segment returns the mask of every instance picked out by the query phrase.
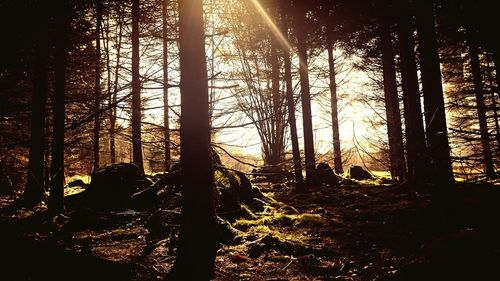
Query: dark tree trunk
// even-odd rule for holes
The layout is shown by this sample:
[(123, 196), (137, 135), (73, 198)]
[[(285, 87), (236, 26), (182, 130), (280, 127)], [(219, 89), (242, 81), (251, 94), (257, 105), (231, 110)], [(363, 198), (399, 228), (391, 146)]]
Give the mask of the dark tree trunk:
[(308, 69), (307, 37), (307, 32), (304, 27), (305, 21), (305, 8), (303, 7), (304, 3), (296, 3), (295, 25), (299, 62), (299, 71), (301, 91), (302, 114), (303, 120), (304, 149), (306, 170), (306, 186), (313, 186), (316, 184), (315, 171), (315, 159), (314, 144), (312, 120), (311, 103)]
[(432, 179), (433, 183), (446, 186), (453, 185), (454, 181), (451, 163), (449, 146), (442, 84), (440, 68), (440, 62), (438, 50), (433, 3), (431, 0), (417, 2), (418, 17), (417, 18), (419, 38), (419, 48), (422, 80), (424, 96), (424, 101), (427, 142), (432, 163), (431, 171), (433, 171)]
[(417, 67), (415, 60), (415, 40), (413, 36), (413, 30), (411, 22), (411, 15), (407, 2), (401, 3), (400, 15), (398, 22), (399, 49), (401, 64), (401, 72), (403, 88), (406, 134), (407, 154), (407, 162), (408, 180), (412, 183), (421, 183), (425, 178), (426, 172), (425, 168), (427, 164), (425, 161), (426, 148), (421, 105)]
[(431, 181), (437, 186), (434, 191), (434, 198), (438, 205), (449, 203), (453, 191), (454, 179), (450, 155), (450, 148), (448, 142), (448, 136), (446, 120), (445, 109), (439, 58), (433, 3), (431, 0), (417, 1), (417, 26), (419, 43), (420, 65), (422, 82), (423, 86), (425, 115), (426, 135), (429, 155), (431, 159), (430, 168)]
[(169, 84), (168, 67), (168, 39), (167, 20), (168, 6), (169, 0), (162, 0), (162, 20), (163, 42), (163, 92), (164, 114), (164, 171), (167, 172), (170, 170), (171, 155), (170, 150), (170, 140), (169, 117), (169, 104), (168, 106), (169, 95), (168, 91), (169, 89), (168, 82)]
[(400, 181), (404, 179), (405, 171), (404, 149), (403, 145), (402, 128), (397, 88), (396, 69), (394, 58), (394, 53), (391, 35), (390, 31), (390, 27), (386, 19), (382, 17), (380, 21), (380, 40), (382, 56), (383, 71), (384, 94), (385, 102), (389, 148), (391, 172), (392, 177)]
[(334, 169), (337, 174), (342, 174), (343, 172), (341, 152), (339, 130), (338, 107), (336, 75), (335, 65), (333, 53), (333, 45), (331, 41), (328, 44), (328, 50), (329, 76), (329, 85), (331, 98), (330, 102), (331, 102), (332, 133), (333, 139), (333, 149)]
[(472, 75), (478, 115), (482, 148), (484, 169), (487, 178), (494, 178), (495, 174), (490, 142), (489, 134), (486, 116), (486, 108), (484, 96), (484, 87), (481, 72), (478, 47), (475, 32), (469, 27), (468, 32), (469, 55), (470, 55)]
[(64, 141), (65, 109), (66, 64), (67, 64), (67, 28), (69, 20), (69, 9), (67, 1), (62, 1), (57, 11), (56, 22), (57, 33), (56, 42), (55, 65), (55, 82), (53, 104), (53, 122), (52, 145), (51, 179), (49, 203), (48, 206), (50, 211), (54, 214), (59, 213), (63, 210), (64, 182)]
[(496, 103), (497, 96), (500, 96), (500, 73), (499, 75), (500, 69), (500, 46), (497, 46), (495, 50), (493, 52), (493, 56), (495, 68), (495, 78), (497, 87), (496, 90), (496, 96), (494, 91), (492, 91), (492, 103), (494, 111), (495, 122), (496, 132), (496, 139), (498, 148), (500, 149), (500, 132), (499, 123), (497, 101)]
[(93, 170), (95, 171), (99, 168), (100, 156), (99, 152), (100, 142), (99, 140), (100, 136), (100, 126), (101, 122), (100, 117), (101, 90), (101, 85), (100, 81), (101, 75), (101, 36), (102, 14), (102, 2), (97, 0), (96, 5), (96, 20), (95, 39), (96, 43), (95, 66), (95, 75), (94, 98), (94, 119), (93, 142)]
[(205, 54), (205, 40), (202, 4), (202, 0), (184, 0), (179, 2), (179, 35), (181, 83), (181, 160), (183, 191), (182, 204), (182, 217), (180, 229), (176, 261), (172, 270), (167, 276), (167, 280), (209, 280), (213, 278), (214, 273), (216, 249), (216, 226), (214, 204), (214, 183), (210, 143), (210, 122), (206, 59)]
[(142, 172), (144, 170), (143, 163), (142, 148), (141, 125), (141, 117), (142, 113), (141, 102), (141, 87), (139, 67), (140, 60), (139, 53), (139, 31), (140, 11), (139, 0), (133, 0), (132, 3), (132, 125), (132, 137), (133, 155), (132, 162), (138, 166)]
[(286, 99), (288, 114), (288, 120), (292, 147), (292, 151), (294, 166), (294, 171), (296, 186), (300, 192), (303, 182), (302, 168), (296, 123), (295, 110), (295, 100), (293, 94), (293, 90), (291, 66), (290, 49), (288, 43), (288, 19), (287, 12), (289, 8), (288, 1), (280, 1), (281, 23), (281, 30), (287, 42), (280, 42), (283, 51), (284, 69), (284, 76), (286, 87)]
[(24, 193), (15, 204), (23, 206), (31, 206), (41, 202), (44, 198), (44, 189), (45, 185), (44, 176), (44, 172), (45, 130), (46, 105), (48, 90), (48, 71), (47, 66), (49, 53), (48, 30), (48, 22), (49, 20), (47, 15), (43, 15), (38, 25), (38, 34), (35, 44), (35, 55), (33, 71), (33, 92), (32, 99), (31, 134), (27, 180), (27, 184)]
[(271, 151), (270, 149), (271, 158), (268, 164), (271, 165), (277, 165), (281, 163), (283, 159), (284, 151), (284, 133), (282, 116), (283, 116), (280, 91), (279, 86), (280, 72), (278, 56), (276, 47), (277, 43), (275, 38), (271, 38), (271, 57), (270, 61), (271, 65), (271, 84), (273, 107), (273, 112), (272, 116), (273, 120), (272, 125), (273, 126), (272, 131), (273, 136), (271, 136)]
[(110, 155), (111, 163), (116, 163), (116, 141), (115, 137), (116, 133), (117, 104), (117, 95), (118, 89), (119, 75), (121, 55), (121, 49), (123, 34), (123, 20), (124, 14), (122, 10), (119, 5), (117, 9), (119, 19), (117, 23), (118, 25), (118, 29), (117, 40), (118, 42), (116, 50), (116, 63), (115, 68), (113, 88), (112, 101), (113, 106), (111, 110), (110, 121)]

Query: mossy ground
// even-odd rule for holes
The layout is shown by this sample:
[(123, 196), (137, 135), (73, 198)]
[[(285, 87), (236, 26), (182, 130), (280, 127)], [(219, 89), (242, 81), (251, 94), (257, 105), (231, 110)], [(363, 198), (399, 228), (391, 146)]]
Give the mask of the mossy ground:
[[(220, 248), (216, 260), (216, 280), (391, 280), (480, 280), (500, 263), (500, 245), (496, 226), (500, 212), (500, 190), (494, 183), (461, 185), (458, 189), (458, 209), (451, 220), (443, 221), (432, 209), (430, 195), (409, 190), (405, 187), (376, 185), (372, 182), (339, 187), (317, 188), (307, 193), (295, 193), (289, 185), (261, 186), (265, 193), (263, 208), (257, 211), (246, 208), (249, 215), (232, 223), (233, 227), (239, 230), (235, 242)], [(68, 213), (52, 219), (43, 216), (44, 205), (33, 211), (20, 211), (1, 214), (2, 259), (8, 270), (0, 274), (0, 280), (40, 280), (47, 275), (39, 270), (40, 266), (52, 266), (49, 255), (57, 255), (54, 259), (77, 274), (81, 271), (81, 277), (99, 279), (104, 276), (120, 276), (121, 280), (157, 280), (162, 278), (170, 268), (175, 258), (175, 225), (162, 236), (151, 239), (151, 212), (145, 211)], [(6, 206), (13, 199), (4, 197), (0, 201), (0, 207)]]

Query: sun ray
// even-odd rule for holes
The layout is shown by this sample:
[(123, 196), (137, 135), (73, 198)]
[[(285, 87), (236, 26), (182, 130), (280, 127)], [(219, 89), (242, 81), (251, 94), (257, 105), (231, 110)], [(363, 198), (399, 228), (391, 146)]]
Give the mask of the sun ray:
[(287, 38), (273, 20), (269, 15), (262, 5), (259, 1), (260, 0), (250, 0), (250, 1), (254, 6), (259, 13), (263, 18), (273, 34), (282, 44), (286, 48), (291, 52), (293, 51), (293, 48)]

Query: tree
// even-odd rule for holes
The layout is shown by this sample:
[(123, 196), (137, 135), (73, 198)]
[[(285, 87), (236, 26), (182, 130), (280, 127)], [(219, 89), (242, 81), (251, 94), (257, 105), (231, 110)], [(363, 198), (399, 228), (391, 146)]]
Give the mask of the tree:
[(140, 67), (139, 44), (139, 32), (140, 10), (140, 0), (132, 0), (132, 123), (132, 142), (133, 158), (132, 162), (138, 166), (142, 172), (144, 171), (143, 162), (142, 148), (141, 125), (142, 108), (141, 107), (141, 94)]
[(94, 120), (93, 143), (93, 170), (95, 171), (99, 168), (100, 164), (100, 159), (99, 155), (100, 149), (100, 132), (101, 120), (100, 116), (101, 92), (101, 37), (102, 15), (102, 1), (96, 1), (96, 17), (95, 40), (96, 44), (95, 61), (95, 73), (94, 96)]
[(216, 249), (216, 226), (214, 204), (214, 176), (213, 172), (210, 142), (210, 122), (208, 96), (207, 69), (205, 54), (205, 37), (202, 4), (202, 0), (184, 0), (179, 2), (179, 41), (181, 80), (181, 161), (183, 190), (181, 223), (180, 228), (176, 260), (173, 268), (167, 276), (166, 280), (208, 280), (213, 278)]
[(287, 42), (289, 42), (288, 29), (288, 16), (287, 12), (289, 9), (288, 1), (280, 1), (281, 25), (281, 30), (283, 37), (286, 41), (286, 42), (281, 42), (281, 48), (283, 52), (284, 68), (284, 77), (286, 88), (285, 96), (288, 110), (288, 122), (292, 147), (292, 151), (295, 180), (296, 182), (296, 186), (300, 191), (303, 181), (302, 169), (296, 122), (295, 114), (296, 110), (295, 105), (295, 101), (293, 93), (292, 77), (291, 66), (290, 49)]
[(333, 43), (330, 41), (327, 48), (328, 53), (329, 75), (329, 81), (331, 109), (332, 127), (333, 149), (334, 165), (334, 169), (337, 174), (343, 174), (342, 161), (340, 142), (339, 125), (338, 110), (337, 88), (336, 77), (336, 72), (333, 51)]
[(52, 142), (51, 177), (49, 207), (52, 213), (57, 213), (63, 211), (64, 181), (64, 148), (65, 102), (66, 80), (67, 48), (67, 32), (69, 21), (69, 3), (65, 0), (60, 3), (56, 10), (56, 43), (55, 66), (55, 81), (53, 103), (53, 125)]
[(31, 134), (29, 154), (29, 159), (27, 179), (27, 184), (24, 193), (14, 205), (31, 206), (43, 200), (44, 196), (44, 186), (45, 188), (44, 175), (45, 167), (44, 162), (45, 140), (45, 130), (46, 104), (48, 92), (48, 71), (49, 41), (48, 37), (49, 17), (46, 13), (41, 13), (40, 17), (37, 22), (36, 35), (33, 72), (33, 91), (31, 103), (32, 110), (31, 121)]
[(379, 33), (380, 31), (380, 46), (382, 54), (383, 73), (384, 93), (385, 99), (387, 127), (389, 143), (389, 153), (391, 170), (391, 174), (394, 179), (403, 180), (405, 175), (405, 165), (401, 121), (397, 88), (396, 71), (396, 66), (394, 60), (394, 53), (389, 20), (386, 15), (382, 14), (380, 18)]
[(312, 119), (310, 89), (308, 67), (307, 38), (307, 32), (305, 28), (306, 20), (307, 4), (302, 1), (294, 1), (295, 9), (294, 25), (297, 42), (298, 55), (299, 59), (299, 69), (300, 81), (302, 110), (303, 124), (304, 144), (306, 179), (306, 183), (308, 186), (312, 186), (316, 183), (315, 170), (315, 164), (314, 143)]
[(402, 80), (405, 120), (405, 127), (407, 150), (407, 168), (408, 180), (413, 183), (424, 180), (426, 172), (425, 167), (425, 157), (426, 153), (425, 148), (425, 134), (423, 125), (417, 68), (415, 57), (415, 41), (413, 35), (413, 29), (410, 22), (412, 18), (409, 5), (405, 0), (399, 3), (399, 16), (397, 19), (397, 31), (399, 42), (400, 68)]
[(452, 196), (454, 188), (454, 177), (451, 162), (444, 101), (437, 40), (435, 19), (433, 5), (433, 1), (429, 0), (417, 2), (417, 27), (419, 46), (421, 76), (423, 88), (427, 145), (429, 154), (431, 159), (430, 170), (431, 182), (436, 185), (433, 190), (433, 199), (436, 206), (442, 208), (449, 209), (452, 202)]
[(495, 173), (490, 143), (486, 114), (486, 108), (484, 96), (484, 88), (482, 76), (476, 34), (476, 33), (471, 25), (468, 30), (468, 41), (471, 64), (471, 68), (473, 79), (474, 90), (476, 101), (477, 110), (480, 132), (483, 156), (483, 163), (486, 177), (491, 179), (495, 177)]
[(162, 0), (162, 22), (163, 44), (163, 94), (164, 116), (163, 122), (164, 128), (164, 165), (164, 169), (166, 172), (169, 171), (170, 167), (171, 156), (170, 151), (170, 140), (169, 117), (169, 106), (168, 102), (169, 98), (168, 89), (169, 91), (168, 78), (168, 45), (169, 41), (168, 36), (167, 22), (168, 6), (169, 0)]

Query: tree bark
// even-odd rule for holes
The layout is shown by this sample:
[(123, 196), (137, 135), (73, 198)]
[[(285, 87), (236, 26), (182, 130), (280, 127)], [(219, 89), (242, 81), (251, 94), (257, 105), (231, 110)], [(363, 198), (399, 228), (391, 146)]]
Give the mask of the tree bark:
[(494, 111), (495, 120), (496, 136), (497, 146), (500, 150), (500, 133), (498, 113), (497, 102), (496, 103), (497, 96), (500, 96), (500, 73), (499, 75), (500, 69), (500, 46), (497, 46), (495, 50), (493, 52), (493, 57), (495, 68), (495, 79), (497, 87), (496, 90), (496, 96), (494, 91), (493, 90), (491, 95), (492, 101), (492, 103)]
[(140, 3), (140, 0), (133, 0), (132, 3), (132, 123), (132, 142), (133, 152), (132, 162), (138, 166), (141, 171), (144, 171), (142, 149), (141, 124), (142, 107), (141, 106), (141, 90), (140, 73), (139, 40)]
[[(285, 42), (281, 42), (281, 47), (283, 51), (284, 69), (284, 76), (286, 87), (286, 99), (288, 114), (288, 120), (290, 131), (290, 135), (292, 147), (292, 151), (295, 180), (298, 191), (302, 191), (303, 180), (301, 158), (296, 124), (295, 107), (295, 101), (293, 93), (290, 50)], [(280, 1), (281, 23), (281, 32), (283, 33), (283, 37), (289, 42), (288, 35), (288, 15), (287, 11), (290, 7), (287, 1)]]
[(343, 172), (341, 152), (340, 141), (339, 129), (338, 108), (337, 90), (336, 75), (335, 65), (333, 53), (333, 45), (331, 41), (328, 44), (328, 49), (329, 77), (329, 86), (331, 98), (330, 100), (331, 104), (332, 131), (333, 143), (333, 149), (334, 169), (337, 174), (342, 174)]
[(119, 75), (121, 55), (121, 48), (123, 36), (123, 22), (124, 14), (122, 9), (118, 5), (117, 10), (118, 15), (118, 19), (117, 26), (118, 24), (117, 40), (116, 57), (116, 61), (113, 86), (112, 102), (113, 106), (111, 110), (110, 121), (110, 155), (111, 163), (116, 163), (117, 159), (116, 158), (116, 129), (117, 107), (117, 95), (118, 91)]
[(55, 214), (63, 211), (64, 181), (64, 153), (65, 97), (66, 76), (67, 54), (67, 28), (69, 21), (69, 9), (67, 1), (62, 1), (57, 11), (56, 20), (56, 26), (57, 30), (56, 39), (55, 68), (55, 82), (53, 104), (53, 121), (52, 144), (51, 179), (49, 203), (48, 206), (51, 213)]
[(383, 70), (384, 95), (385, 101), (389, 148), (391, 172), (392, 178), (400, 181), (404, 179), (405, 171), (405, 166), (401, 119), (399, 105), (396, 76), (396, 68), (394, 60), (394, 53), (390, 29), (387, 19), (382, 16), (380, 20), (380, 40), (382, 56)]
[(405, 118), (407, 153), (407, 169), (408, 179), (412, 184), (420, 183), (425, 179), (426, 171), (426, 165), (425, 158), (426, 152), (425, 135), (423, 123), (419, 86), (417, 65), (415, 59), (415, 40), (413, 36), (413, 31), (411, 23), (411, 15), (407, 1), (402, 2), (398, 22), (399, 51), (401, 63), (401, 71), (403, 90)]
[(31, 206), (41, 202), (44, 198), (44, 186), (45, 188), (44, 176), (45, 164), (44, 166), (45, 135), (46, 104), (48, 91), (48, 71), (47, 66), (49, 53), (48, 30), (48, 15), (42, 15), (39, 24), (38, 31), (38, 35), (34, 46), (35, 50), (35, 54), (33, 72), (33, 91), (31, 104), (32, 108), (31, 125), (31, 134), (27, 180), (27, 184), (24, 193), (14, 204), (24, 206)]
[(304, 28), (305, 20), (305, 8), (303, 7), (304, 3), (296, 3), (295, 28), (296, 32), (299, 63), (299, 71), (301, 91), (302, 114), (303, 120), (303, 131), (306, 177), (306, 186), (313, 186), (316, 184), (315, 169), (315, 159), (314, 144), (312, 120), (310, 89), (308, 71), (307, 37), (307, 32)]
[(433, 3), (431, 0), (425, 0), (421, 1), (417, 1), (417, 27), (419, 44), (420, 64), (422, 83), (423, 85), (426, 133), (427, 142), (429, 155), (431, 159), (430, 171), (432, 183), (438, 185), (435, 195), (445, 200), (450, 200), (445, 197), (451, 193), (447, 191), (453, 190), (454, 182), (453, 172), (450, 155), (450, 148), (448, 142), (448, 136), (440, 66), (440, 61), (438, 49)]
[(432, 168), (433, 174), (431, 178), (435, 184), (443, 184), (446, 186), (454, 183), (453, 174), (451, 163), (445, 112), (443, 92), (440, 68), (440, 62), (438, 50), (433, 3), (431, 0), (417, 2), (417, 8), (418, 14), (417, 19), (419, 38), (419, 49), (421, 64), (421, 70), (424, 98), (425, 117), (427, 142), (429, 149), (429, 153), (432, 160)]
[(100, 81), (101, 75), (101, 36), (102, 14), (102, 2), (97, 0), (96, 5), (96, 20), (95, 39), (96, 43), (95, 66), (95, 74), (94, 97), (94, 118), (93, 141), (93, 170), (95, 171), (99, 168), (100, 162), (100, 156), (99, 152), (100, 142), (99, 140), (100, 136), (100, 126), (101, 122), (100, 117), (101, 90), (101, 85)]
[(213, 278), (214, 273), (216, 249), (216, 227), (214, 203), (214, 184), (211, 149), (210, 144), (210, 122), (206, 59), (205, 54), (205, 37), (202, 4), (202, 0), (184, 0), (179, 2), (179, 35), (181, 79), (180, 83), (181, 93), (181, 160), (183, 191), (182, 204), (182, 214), (176, 260), (173, 269), (167, 276), (166, 280), (209, 280)]
[(495, 178), (495, 173), (491, 149), (486, 114), (486, 108), (484, 96), (484, 86), (482, 78), (478, 47), (475, 35), (476, 37), (475, 31), (471, 28), (467, 29), (468, 36), (469, 52), (471, 63), (471, 68), (477, 109), (482, 148), (484, 170), (487, 178)]
[(277, 49), (277, 44), (276, 40), (272, 34), (271, 37), (271, 57), (270, 61), (271, 65), (271, 78), (272, 104), (273, 111), (272, 116), (272, 127), (273, 125), (272, 132), (273, 134), (271, 144), (272, 145), (270, 153), (271, 153), (270, 165), (277, 165), (281, 163), (283, 159), (284, 151), (284, 133), (282, 115), (283, 115), (281, 102), (281, 98), (279, 86), (280, 72), (278, 56)]
[(163, 43), (163, 94), (164, 116), (164, 171), (167, 172), (170, 170), (171, 155), (170, 150), (170, 140), (169, 117), (169, 102), (168, 104), (169, 96), (169, 92), (168, 59), (168, 42), (167, 17), (169, 0), (162, 0), (162, 21)]

